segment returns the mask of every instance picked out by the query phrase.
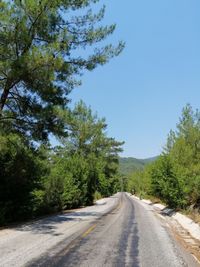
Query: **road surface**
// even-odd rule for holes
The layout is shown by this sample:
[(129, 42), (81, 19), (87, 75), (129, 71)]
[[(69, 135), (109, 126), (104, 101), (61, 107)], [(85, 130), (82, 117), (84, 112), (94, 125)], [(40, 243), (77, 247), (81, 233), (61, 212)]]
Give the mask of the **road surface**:
[[(185, 266), (194, 267), (199, 266), (196, 261), (173, 240), (165, 221), (156, 215), (151, 206), (145, 205), (139, 201), (132, 198), (125, 193), (120, 193), (109, 199), (106, 204), (87, 208), (78, 212), (62, 215), (63, 218), (56, 216), (43, 220), (36, 223), (24, 226), (7, 235), (2, 242), (0, 234), (0, 266), (59, 266), (73, 267), (86, 266), (91, 267), (112, 266), (121, 267), (125, 266), (138, 267), (174, 267)], [(18, 245), (14, 245), (18, 240)], [(3, 250), (3, 242), (5, 246)]]

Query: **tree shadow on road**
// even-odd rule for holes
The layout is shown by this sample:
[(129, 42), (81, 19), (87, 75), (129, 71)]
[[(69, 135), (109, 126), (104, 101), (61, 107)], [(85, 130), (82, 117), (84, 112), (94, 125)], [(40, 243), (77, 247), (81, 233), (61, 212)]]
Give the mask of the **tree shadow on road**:
[(85, 221), (89, 220), (89, 217), (98, 217), (99, 213), (95, 212), (89, 212), (81, 211), (79, 212), (75, 212), (64, 214), (51, 216), (47, 218), (42, 219), (29, 223), (16, 227), (14, 227), (15, 230), (23, 232), (30, 232), (34, 234), (50, 234), (54, 236), (62, 235), (62, 233), (59, 233), (59, 226), (64, 223), (71, 222), (78, 222)]

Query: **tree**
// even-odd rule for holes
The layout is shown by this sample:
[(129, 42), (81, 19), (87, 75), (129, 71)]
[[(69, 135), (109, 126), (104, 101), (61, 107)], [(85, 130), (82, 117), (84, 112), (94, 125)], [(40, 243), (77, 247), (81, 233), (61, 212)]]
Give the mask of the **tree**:
[(104, 169), (103, 173), (104, 173), (103, 177), (99, 180), (99, 188), (97, 188), (98, 191), (102, 193), (102, 195), (107, 196), (108, 196), (116, 192), (121, 190), (120, 179), (118, 175), (119, 167), (119, 153), (123, 151), (122, 146), (125, 143), (117, 141), (113, 138), (108, 138), (108, 137), (104, 139), (104, 144), (102, 144), (102, 162), (104, 162)]
[(33, 190), (39, 187), (40, 180), (46, 169), (42, 163), (42, 158), (40, 154), (39, 150), (37, 151), (32, 147), (27, 145), (26, 141), (17, 135), (13, 134), (1, 134), (0, 137), (0, 224), (4, 224), (3, 223), (26, 218), (32, 215), (34, 202), (34, 198), (32, 194)]
[(156, 161), (156, 162), (152, 164), (150, 172), (151, 180), (151, 190), (153, 194), (154, 195), (159, 198), (163, 200), (170, 206), (175, 208), (178, 207), (184, 207), (185, 203), (185, 198), (183, 185), (180, 176), (178, 176), (172, 160), (171, 159), (168, 155), (164, 154), (159, 157)]
[(139, 195), (141, 198), (146, 195), (146, 196), (151, 194), (151, 184), (150, 169), (150, 165), (146, 166), (144, 170), (135, 171), (129, 176), (128, 183), (127, 187), (129, 192)]
[(89, 172), (87, 178), (87, 195), (86, 197), (89, 204), (93, 201), (93, 195), (96, 190), (98, 190), (104, 195), (109, 195), (111, 191), (110, 185), (110, 181), (112, 181), (118, 170), (118, 153), (122, 151), (123, 142), (119, 142), (112, 138), (107, 137), (106, 132), (105, 133), (107, 126), (104, 118), (100, 119), (98, 118), (97, 114), (93, 114), (91, 108), (86, 106), (81, 100), (75, 107), (73, 111), (68, 113), (68, 117), (67, 122), (69, 134), (67, 141), (71, 146), (71, 154), (77, 153), (83, 156), (87, 160)]
[[(63, 124), (59, 116), (59, 108), (67, 108), (68, 99), (68, 94), (78, 84), (77, 75), (81, 74), (84, 70), (93, 70), (98, 65), (102, 65), (109, 61), (109, 59), (117, 55), (122, 51), (124, 45), (121, 41), (116, 48), (110, 45), (99, 48), (93, 46), (114, 32), (116, 25), (106, 26), (100, 24), (104, 16), (105, 8), (104, 6), (97, 14), (93, 14), (91, 5), (97, 2), (96, 0), (58, 0), (54, 1), (44, 0), (17, 0), (11, 1), (3, 0), (0, 4), (0, 118), (1, 127), (13, 128), (19, 132), (29, 135), (36, 139), (46, 139), (49, 132), (62, 133), (63, 128)], [(84, 52), (85, 48), (95, 47), (91, 54)]]
[[(63, 182), (65, 190), (63, 193), (64, 199), (64, 205), (69, 205), (70, 202), (77, 205), (84, 204), (91, 204), (93, 201), (94, 194), (97, 190), (104, 196), (114, 193), (115, 183), (119, 183), (115, 176), (116, 176), (118, 169), (118, 153), (122, 151), (121, 147), (124, 142), (117, 142), (115, 139), (107, 137), (105, 131), (107, 126), (104, 119), (98, 119), (97, 114), (93, 114), (92, 110), (81, 101), (80, 101), (72, 111), (67, 111), (64, 115), (68, 129), (68, 136), (62, 139), (63, 146), (57, 149), (55, 157), (57, 158), (54, 169), (58, 170)], [(74, 196), (76, 196), (73, 201), (72, 191), (74, 192)], [(57, 179), (57, 173), (55, 179)]]
[[(149, 173), (151, 188), (151, 193), (164, 201), (169, 205), (175, 208), (184, 208), (190, 206), (199, 208), (200, 206), (200, 155), (200, 114), (198, 110), (195, 112), (189, 104), (183, 108), (182, 114), (177, 125), (177, 131), (170, 131), (167, 141), (167, 144), (161, 156), (150, 166)], [(132, 181), (135, 187), (136, 182)], [(145, 188), (149, 188), (148, 187), (145, 183)]]
[(185, 193), (186, 197), (186, 201), (187, 205), (200, 206), (200, 190), (199, 192), (200, 184), (200, 163), (199, 165), (200, 159), (200, 114), (198, 110), (194, 111), (190, 105), (186, 105), (183, 110), (182, 115), (179, 122), (177, 126), (178, 130), (176, 134), (175, 142), (171, 149), (169, 154), (173, 162), (177, 174), (181, 179), (184, 186)]

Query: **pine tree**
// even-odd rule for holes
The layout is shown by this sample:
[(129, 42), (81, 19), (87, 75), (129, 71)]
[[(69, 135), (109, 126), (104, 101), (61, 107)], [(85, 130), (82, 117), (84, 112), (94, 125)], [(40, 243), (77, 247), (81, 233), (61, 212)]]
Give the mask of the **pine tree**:
[[(110, 44), (100, 48), (96, 45), (115, 31), (115, 25), (106, 26), (102, 26), (101, 22), (104, 16), (105, 7), (101, 8), (97, 14), (93, 14), (92, 10), (92, 6), (98, 2), (93, 0), (20, 0), (10, 1), (4, 0), (0, 2), (0, 122), (2, 127), (13, 128), (18, 131), (29, 135), (35, 139), (43, 139), (47, 138), (49, 132), (61, 133), (63, 129), (62, 121), (59, 118), (59, 108), (66, 108), (69, 100), (68, 95), (73, 88), (79, 84), (77, 76), (83, 73), (84, 70), (93, 70), (98, 65), (102, 65), (109, 61), (109, 59), (117, 55), (122, 51), (124, 44), (120, 42), (116, 47)], [(88, 51), (83, 51), (88, 48)]]

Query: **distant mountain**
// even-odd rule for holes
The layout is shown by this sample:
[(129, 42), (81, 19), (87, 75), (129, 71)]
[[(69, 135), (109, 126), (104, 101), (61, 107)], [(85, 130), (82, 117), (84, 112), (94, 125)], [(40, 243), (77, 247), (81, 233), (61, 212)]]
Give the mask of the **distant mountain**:
[(141, 161), (145, 163), (145, 164), (153, 162), (159, 157), (157, 156), (153, 157), (152, 157), (145, 159), (138, 159)]
[(144, 159), (139, 159), (131, 157), (126, 157), (128, 158), (122, 157), (119, 160), (119, 170), (121, 174), (127, 175), (134, 172), (134, 171), (143, 170), (145, 166), (146, 165), (156, 160), (157, 158), (157, 156), (155, 157)]

